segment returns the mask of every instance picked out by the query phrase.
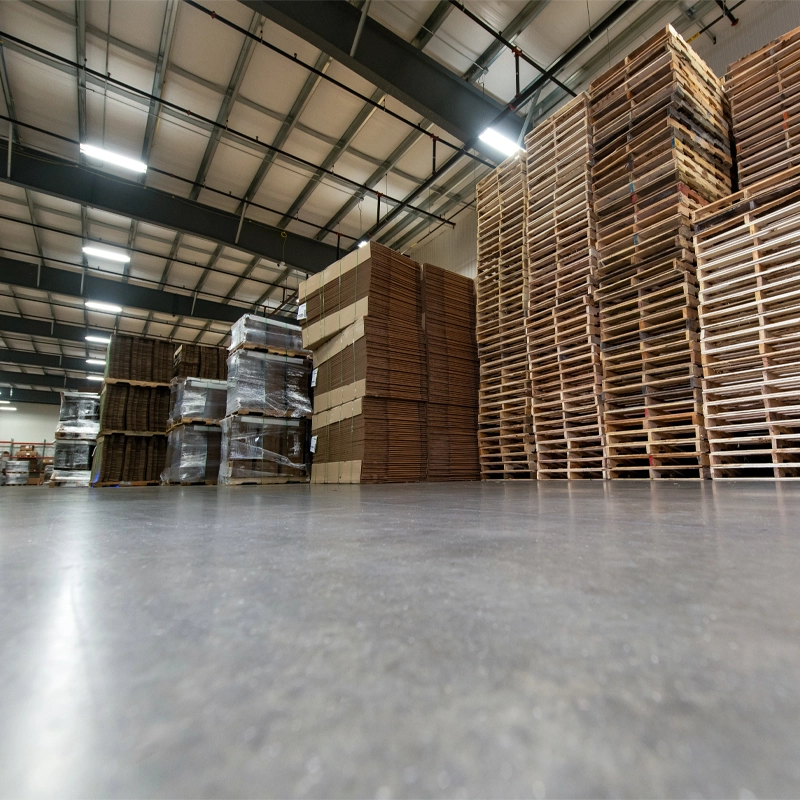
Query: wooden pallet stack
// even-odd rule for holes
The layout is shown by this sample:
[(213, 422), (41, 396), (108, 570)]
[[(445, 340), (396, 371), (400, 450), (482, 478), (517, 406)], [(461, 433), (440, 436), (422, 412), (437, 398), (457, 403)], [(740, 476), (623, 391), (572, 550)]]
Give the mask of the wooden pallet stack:
[(86, 487), (90, 483), (92, 458), (97, 441), (100, 419), (100, 396), (93, 393), (69, 392), (61, 392), (61, 404), (59, 418), (55, 434), (55, 443), (52, 475), (49, 482), (49, 487)]
[(108, 347), (104, 380), (100, 401), (100, 429), (93, 458), (91, 485), (96, 486), (131, 486), (158, 485), (165, 463), (167, 445), (166, 434), (170, 400), (170, 382), (173, 370), (174, 344), (166, 341), (113, 333)]
[(739, 188), (749, 187), (800, 163), (800, 28), (796, 28), (729, 66), (725, 86), (731, 104), (732, 126), (736, 147)]
[(527, 309), (525, 227), (526, 188), (524, 159), (513, 155), (478, 184), (476, 198), (478, 218), (478, 254), (476, 288), (476, 326), (480, 373), (478, 436), (482, 479), (530, 478), (536, 475), (535, 441), (532, 433), (530, 383), (528, 378), (525, 321)]
[(532, 399), (532, 419), (537, 461), (536, 478), (603, 478), (605, 474), (602, 417), (602, 374), (596, 293), (597, 283), (596, 232), (591, 184), (592, 142), (588, 97), (583, 93), (540, 125), (526, 137), (528, 196), (525, 243), (528, 249), (528, 312), (526, 327)]
[(592, 177), (598, 240), (598, 292), (603, 370), (603, 409), (608, 477), (674, 478), (708, 476), (708, 448), (702, 414), (701, 369), (697, 309), (697, 279), (691, 235), (691, 212), (731, 193), (729, 128), (721, 83), (671, 27), (653, 37), (590, 85), (594, 148)]
[(695, 212), (695, 238), (700, 286), (700, 319), (702, 331), (703, 386), (712, 478), (800, 478), (800, 257), (800, 167), (794, 167)]
[(246, 315), (232, 326), (231, 352), (229, 357), (225, 417), (220, 422), (222, 437), (218, 483), (228, 485), (309, 482), (309, 445), (311, 412), (310, 387), (311, 368), (310, 353), (302, 348), (300, 327), (252, 315)]

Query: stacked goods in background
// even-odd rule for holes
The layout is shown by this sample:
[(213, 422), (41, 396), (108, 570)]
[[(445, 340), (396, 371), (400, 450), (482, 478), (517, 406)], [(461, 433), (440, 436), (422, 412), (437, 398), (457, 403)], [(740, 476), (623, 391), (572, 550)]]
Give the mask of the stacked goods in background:
[(427, 380), (427, 462), (426, 477), (427, 481), (477, 480), (480, 476), (477, 436), (479, 371), (475, 330), (475, 293), (473, 280), (426, 263), (422, 269), (422, 300)]
[(5, 486), (21, 486), (28, 485), (30, 478), (30, 460), (26, 458), (18, 458), (14, 457), (7, 460), (5, 464)]
[(526, 137), (528, 194), (525, 243), (528, 251), (528, 312), (526, 327), (532, 401), (532, 423), (536, 454), (536, 477), (540, 479), (557, 478), (604, 478), (604, 442), (602, 420), (602, 373), (596, 293), (597, 283), (596, 235), (591, 184), (592, 132), (588, 116), (589, 99), (583, 93), (539, 125)]
[[(219, 423), (225, 415), (227, 399), (227, 382), (222, 380), (211, 380), (194, 377), (176, 378), (172, 380), (168, 430), (168, 442), (165, 468), (161, 474), (161, 481), (165, 484), (217, 484), (220, 464), (222, 430)], [(212, 351), (218, 348), (205, 348)]]
[(700, 289), (700, 320), (702, 332), (703, 390), (713, 479), (766, 477), (770, 479), (800, 478), (800, 257), (800, 167), (794, 167), (695, 212), (695, 242)]
[(49, 483), (50, 487), (63, 486), (86, 487), (90, 482), (92, 459), (100, 425), (100, 396), (92, 393), (62, 392), (59, 419), (56, 430), (53, 468)]
[(113, 333), (108, 349), (104, 382), (100, 403), (100, 429), (92, 465), (92, 486), (157, 485), (164, 467), (167, 447), (166, 434), (170, 402), (170, 385), (174, 364), (174, 344), (165, 341)]
[(309, 481), (311, 403), (310, 396), (311, 367), (307, 352), (302, 348), (300, 327), (279, 321), (247, 315), (232, 326), (228, 373), (225, 418), (221, 420), (221, 438), (219, 484), (259, 484)]
[(729, 128), (722, 84), (672, 28), (666, 28), (592, 83), (590, 91), (594, 147), (592, 181), (597, 229), (598, 267), (597, 273), (603, 372), (603, 414), (606, 442), (606, 469), (609, 478), (632, 477), (655, 478), (708, 477), (708, 449), (702, 411), (701, 366), (697, 309), (697, 278), (691, 236), (692, 212), (731, 193)]
[(527, 273), (525, 239), (526, 193), (525, 164), (518, 156), (512, 156), (478, 184), (476, 194), (478, 222), (478, 245), (476, 291), (477, 314), (476, 319), (477, 342), (480, 367), (479, 422), (478, 435), (482, 479), (530, 478), (536, 474), (535, 441), (532, 432), (530, 384), (528, 376), (525, 320), (527, 313)]
[(299, 317), (303, 326), (303, 344), (313, 350), (315, 387), (312, 447), (314, 458), (312, 483), (372, 483), (422, 481), (426, 475), (426, 354), (422, 323), (422, 290), (419, 264), (380, 245), (372, 243), (358, 249), (299, 285)]
[(227, 359), (228, 353), (226, 348), (191, 344), (180, 344), (174, 352), (172, 377), (179, 379), (194, 377), (204, 379), (225, 381), (227, 377)]
[(732, 126), (736, 147), (739, 188), (749, 187), (800, 163), (800, 69), (797, 64), (800, 53), (800, 28), (796, 28), (758, 50), (730, 65), (726, 76), (725, 89), (730, 102), (732, 118)]

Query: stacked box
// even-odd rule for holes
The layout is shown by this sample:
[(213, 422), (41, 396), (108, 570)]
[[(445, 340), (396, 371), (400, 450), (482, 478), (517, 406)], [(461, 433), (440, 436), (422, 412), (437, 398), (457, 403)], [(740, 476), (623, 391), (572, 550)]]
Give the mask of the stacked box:
[(92, 393), (70, 392), (62, 392), (59, 419), (56, 430), (56, 438), (69, 439), (80, 439), (95, 440), (99, 432), (100, 408), (100, 395)]
[(422, 321), (422, 290), (419, 264), (380, 245), (370, 244), (351, 253), (299, 286), (300, 307), (298, 317), (303, 323), (303, 344), (314, 350), (314, 413), (312, 444), (314, 455), (313, 483), (346, 483), (425, 480), (426, 464), (425, 401), (427, 396), (426, 359)]
[(168, 443), (165, 467), (161, 474), (162, 484), (217, 484), (221, 461), (222, 431), (220, 426), (184, 423), (171, 430), (168, 435)]
[(424, 264), (422, 271), (423, 325), (425, 346), (428, 398), (426, 409), (427, 439), (427, 458), (426, 479), (430, 481), (461, 480), (477, 480), (480, 476), (477, 433), (479, 369), (475, 333), (475, 293), (473, 280), (430, 264)]
[(227, 359), (228, 353), (226, 348), (191, 344), (180, 344), (175, 351), (173, 362), (173, 379), (180, 379), (194, 377), (210, 380), (219, 380), (223, 381), (227, 379)]
[(800, 60), (800, 28), (796, 28), (729, 66), (725, 86), (730, 102), (732, 117), (732, 127), (736, 145), (739, 188), (749, 187), (800, 163)]
[(603, 413), (607, 477), (675, 478), (708, 476), (708, 446), (703, 422), (696, 272), (691, 236), (691, 213), (731, 192), (729, 126), (721, 82), (672, 28), (666, 28), (592, 83), (590, 118), (594, 133), (594, 161), (591, 174), (597, 227), (599, 312), (603, 373)]
[(526, 192), (525, 163), (519, 156), (512, 156), (476, 185), (476, 204), (478, 219), (478, 248), (476, 290), (477, 315), (476, 320), (477, 342), (480, 365), (479, 419), (478, 436), (482, 479), (530, 478), (536, 471), (535, 442), (532, 435), (530, 386), (528, 376), (525, 320), (527, 311), (525, 225)]
[(251, 314), (246, 314), (234, 323), (231, 329), (231, 343), (230, 350), (234, 351), (240, 348), (253, 349), (289, 355), (310, 355), (303, 348), (300, 327), (277, 320), (261, 317)]
[(226, 381), (204, 379), (193, 377), (173, 379), (170, 391), (170, 408), (168, 420), (168, 427), (188, 422), (205, 422), (209, 424), (216, 424), (225, 416), (228, 390)]
[(712, 478), (800, 479), (800, 274), (797, 245), (800, 240), (800, 167), (793, 168), (694, 213), (697, 261), (700, 286), (700, 314), (703, 367), (703, 392)]
[(290, 417), (305, 417), (311, 415), (311, 402), (309, 398), (311, 369), (308, 359), (243, 348), (231, 353), (228, 363), (227, 398), (226, 415), (250, 413), (269, 416)]
[(115, 333), (111, 337), (108, 349), (105, 374), (106, 380), (116, 380), (168, 384), (172, 377), (174, 353), (175, 346), (171, 342), (155, 339)]
[(592, 130), (588, 117), (589, 99), (583, 93), (539, 125), (526, 138), (528, 196), (526, 226), (526, 244), (528, 252), (528, 315), (526, 321), (527, 346), (532, 398), (532, 420), (536, 454), (536, 478), (604, 478), (604, 441), (602, 425), (602, 374), (596, 292), (597, 284), (596, 234), (591, 184)]

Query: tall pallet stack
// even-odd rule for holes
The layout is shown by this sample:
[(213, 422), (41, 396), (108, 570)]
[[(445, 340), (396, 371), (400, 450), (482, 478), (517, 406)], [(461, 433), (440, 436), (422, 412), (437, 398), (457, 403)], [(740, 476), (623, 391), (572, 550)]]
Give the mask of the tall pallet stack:
[(526, 137), (528, 198), (526, 225), (526, 245), (528, 249), (528, 285), (527, 348), (531, 382), (533, 435), (535, 442), (537, 479), (605, 477), (602, 414), (602, 373), (596, 292), (597, 288), (596, 234), (590, 173), (593, 155), (588, 96), (583, 93), (540, 125)]
[(726, 77), (725, 87), (730, 100), (732, 116), (732, 125), (736, 146), (739, 187), (746, 188), (796, 165), (800, 165), (800, 50), (800, 28), (796, 28), (765, 46), (730, 65)]
[(477, 413), (479, 372), (475, 334), (475, 297), (474, 280), (426, 263), (422, 269), (422, 300), (427, 379), (427, 459), (426, 480), (434, 481), (478, 480), (480, 476), (477, 436)]
[(226, 398), (226, 416), (221, 420), (222, 438), (218, 483), (228, 485), (308, 482), (311, 403), (309, 394), (311, 370), (309, 353), (302, 348), (300, 327), (252, 315), (245, 315), (232, 326)]
[(304, 345), (313, 350), (315, 395), (312, 434), (313, 463), (312, 478), (313, 483), (374, 483), (420, 481), (425, 479), (427, 446), (425, 401), (427, 396), (425, 347), (422, 326), (422, 295), (420, 269), (417, 263), (375, 243), (359, 248), (300, 285), (299, 296)]
[(672, 478), (677, 477), (708, 477), (708, 447), (702, 413), (701, 367), (697, 310), (697, 277), (691, 237), (691, 212), (731, 193), (729, 128), (721, 83), (672, 28), (665, 29), (591, 84), (590, 91), (594, 146), (593, 186), (597, 227), (599, 302), (603, 368), (603, 409), (608, 477)]
[(135, 486), (158, 485), (165, 463), (167, 445), (166, 434), (170, 396), (170, 384), (173, 368), (174, 345), (166, 341), (114, 333), (108, 346), (105, 375), (100, 404), (100, 429), (92, 463), (92, 486)]
[(91, 466), (100, 426), (100, 396), (94, 393), (62, 392), (59, 419), (55, 434), (53, 472), (49, 482), (49, 487), (88, 487), (91, 477)]
[(478, 184), (476, 198), (478, 221), (478, 252), (476, 290), (476, 327), (480, 370), (479, 425), (478, 434), (482, 479), (530, 478), (536, 475), (535, 441), (532, 433), (530, 383), (528, 378), (525, 321), (527, 310), (525, 227), (526, 190), (523, 159), (515, 156), (508, 159)]

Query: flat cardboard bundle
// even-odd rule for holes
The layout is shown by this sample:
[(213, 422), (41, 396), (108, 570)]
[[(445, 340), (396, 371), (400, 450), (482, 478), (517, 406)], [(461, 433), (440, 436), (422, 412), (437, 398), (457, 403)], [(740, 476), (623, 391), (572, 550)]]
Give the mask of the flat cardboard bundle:
[(70, 392), (62, 392), (59, 419), (56, 430), (56, 438), (72, 438), (95, 439), (99, 431), (100, 409), (100, 395), (92, 393)]
[(419, 266), (410, 259), (375, 243), (371, 243), (350, 253), (321, 272), (301, 283), (298, 290), (298, 318), (303, 327), (303, 346), (314, 349), (356, 321), (359, 317), (368, 316), (398, 324), (417, 324), (421, 314), (421, 290)]
[(165, 467), (161, 474), (161, 482), (167, 484), (194, 483), (217, 484), (221, 460), (221, 448), (222, 430), (220, 426), (192, 424), (181, 424), (169, 432)]
[(146, 382), (167, 383), (171, 380), (175, 347), (173, 343), (161, 340), (114, 333), (111, 338), (108, 348), (106, 367), (106, 378), (118, 380), (126, 380)]
[(312, 447), (315, 452), (311, 483), (375, 483), (424, 481), (426, 473), (426, 436), (425, 403), (381, 398), (364, 397), (314, 415), (312, 423)]
[(314, 351), (314, 411), (319, 412), (363, 396), (372, 396), (421, 401), (426, 400), (426, 364), (423, 332), (419, 325), (400, 326), (374, 317), (361, 317), (353, 324)]
[(226, 348), (188, 344), (181, 344), (175, 351), (173, 362), (173, 378), (184, 378), (195, 377), (210, 380), (227, 380), (227, 362), (228, 352)]
[(304, 482), (308, 480), (309, 468), (309, 421), (305, 419), (287, 419), (233, 415), (221, 420), (222, 438), (219, 484), (254, 483), (275, 483), (291, 481)]
[(166, 437), (161, 435), (147, 436), (127, 436), (118, 434), (100, 436), (95, 450), (92, 467), (92, 484), (143, 483), (150, 483), (158, 481), (165, 464), (167, 443)]
[(168, 426), (190, 421), (204, 421), (209, 422), (218, 421), (225, 416), (227, 399), (227, 381), (209, 380), (193, 377), (173, 379), (170, 389), (170, 408)]
[(234, 351), (242, 347), (250, 349), (260, 349), (289, 355), (304, 354), (300, 327), (289, 323), (257, 316), (252, 314), (246, 314), (235, 322), (231, 329), (231, 341), (230, 350)]
[(247, 349), (240, 349), (230, 354), (228, 361), (227, 404), (227, 415), (246, 412), (278, 417), (305, 417), (311, 415), (311, 402), (309, 396), (311, 372), (310, 362), (304, 357), (294, 357)]
[(122, 431), (145, 432), (166, 432), (169, 413), (170, 391), (167, 387), (150, 387), (130, 386), (126, 384), (107, 384), (101, 396), (100, 407), (100, 428), (101, 432)]
[(467, 407), (434, 403), (428, 403), (426, 408), (427, 416), (427, 481), (479, 480), (480, 468), (477, 438), (477, 407)]

